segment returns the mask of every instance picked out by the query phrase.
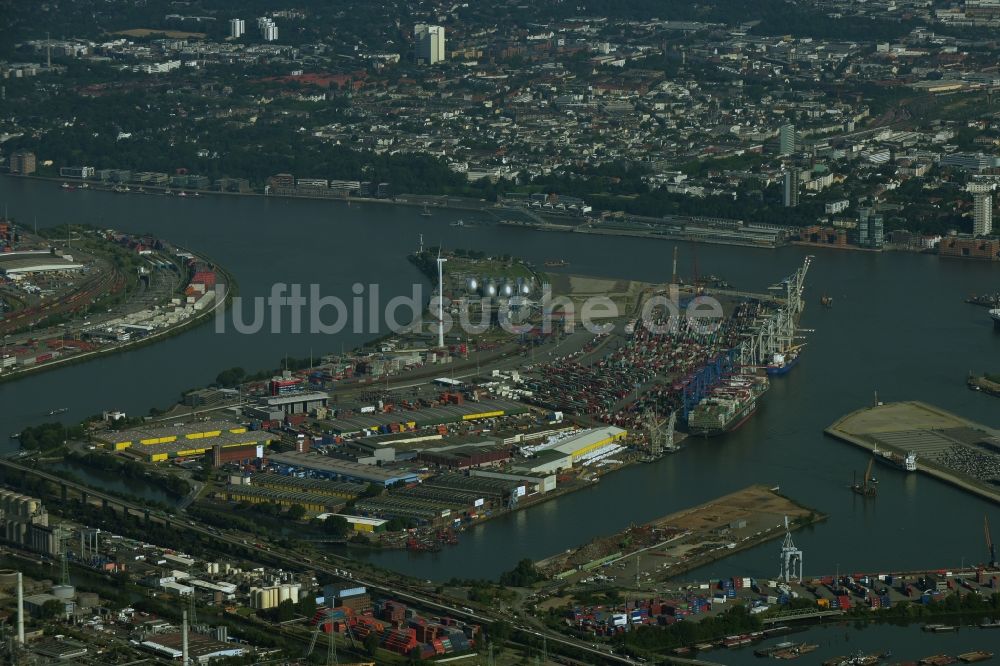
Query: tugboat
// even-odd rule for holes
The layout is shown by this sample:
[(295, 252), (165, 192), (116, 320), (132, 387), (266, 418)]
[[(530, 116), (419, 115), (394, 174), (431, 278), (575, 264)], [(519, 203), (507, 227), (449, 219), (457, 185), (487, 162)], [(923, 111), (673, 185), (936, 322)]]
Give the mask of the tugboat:
[(833, 307), (833, 297), (825, 294), (821, 297), (820, 302), (822, 306), (829, 309)]

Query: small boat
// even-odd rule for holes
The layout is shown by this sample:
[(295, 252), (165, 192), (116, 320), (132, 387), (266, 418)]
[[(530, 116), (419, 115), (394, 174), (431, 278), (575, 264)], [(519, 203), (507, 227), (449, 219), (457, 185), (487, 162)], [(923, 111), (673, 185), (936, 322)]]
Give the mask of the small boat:
[(820, 302), (822, 306), (829, 309), (833, 307), (833, 298), (825, 294), (821, 297)]
[(186, 197), (188, 196), (186, 192), (185, 191), (181, 191), (178, 196), (182, 197)]
[(53, 409), (48, 412), (48, 415), (51, 416), (64, 413), (68, 411), (68, 408), (62, 407), (64, 408), (59, 408)]
[(544, 262), (545, 267), (565, 267), (569, 265), (567, 261), (560, 259), (549, 259)]
[(450, 226), (457, 227), (464, 227), (465, 225), (464, 220), (460, 219), (450, 223)]
[(974, 663), (991, 659), (993, 657), (993, 653), (985, 650), (977, 650), (964, 653), (958, 655), (958, 659), (964, 663)]
[(10, 439), (19, 439), (21, 434), (20, 432), (10, 433)]
[(984, 629), (991, 628), (1000, 628), (1000, 621), (983, 621), (979, 626)]
[(950, 655), (942, 654), (934, 655), (920, 659), (918, 663), (925, 666), (948, 666), (949, 664), (953, 664), (957, 662), (956, 658)]
[(926, 632), (941, 633), (957, 631), (957, 627), (952, 625), (938, 624), (927, 624), (923, 626), (922, 630)]
[(61, 186), (62, 189), (66, 191), (73, 191), (77, 188), (65, 182), (63, 182)]
[(430, 217), (432, 214), (426, 205), (424, 205), (422, 212), (419, 214), (423, 217)]
[(87, 189), (89, 188), (89, 184), (87, 183), (82, 183), (79, 187), (79, 189)]

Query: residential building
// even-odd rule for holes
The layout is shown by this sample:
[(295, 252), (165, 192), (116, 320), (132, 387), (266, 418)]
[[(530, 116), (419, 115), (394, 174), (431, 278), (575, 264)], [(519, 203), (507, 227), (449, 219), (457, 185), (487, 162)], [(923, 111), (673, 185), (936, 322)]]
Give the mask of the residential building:
[(864, 247), (876, 249), (881, 249), (884, 244), (884, 223), (882, 215), (876, 213), (874, 208), (866, 207), (859, 208), (859, 220), (857, 230), (857, 243), (860, 247)]
[(794, 125), (790, 124), (786, 124), (779, 127), (779, 154), (784, 156), (793, 154), (796, 149), (796, 130)]
[(230, 37), (233, 39), (239, 39), (245, 32), (245, 23), (244, 19), (234, 18), (229, 21), (230, 31)]
[(973, 232), (974, 236), (986, 236), (992, 234), (992, 214), (993, 208), (992, 195), (987, 193), (978, 193), (974, 195), (974, 219)]
[(36, 170), (36, 157), (32, 151), (14, 151), (10, 156), (9, 161), (9, 172), (24, 175), (33, 174)]

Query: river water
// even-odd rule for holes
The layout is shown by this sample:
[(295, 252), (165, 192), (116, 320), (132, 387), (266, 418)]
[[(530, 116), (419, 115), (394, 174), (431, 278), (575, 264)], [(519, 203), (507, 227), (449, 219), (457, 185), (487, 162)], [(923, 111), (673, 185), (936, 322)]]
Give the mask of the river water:
[[(862, 451), (824, 436), (822, 430), (842, 414), (870, 403), (875, 388), (884, 401), (920, 399), (995, 427), (1000, 426), (1000, 400), (968, 391), (963, 382), (968, 370), (1000, 370), (1000, 339), (983, 309), (962, 303), (967, 295), (1000, 289), (1000, 266), (904, 253), (875, 254), (816, 249), (808, 279), (802, 327), (813, 329), (799, 366), (784, 378), (776, 378), (757, 415), (735, 434), (694, 443), (676, 455), (606, 476), (594, 487), (479, 526), (463, 535), (461, 544), (430, 555), (395, 551), (366, 555), (376, 562), (423, 578), (494, 577), (523, 558), (539, 559), (604, 534), (703, 502), (754, 483), (777, 485), (790, 497), (830, 516), (826, 523), (795, 533), (808, 576), (835, 572), (953, 567), (986, 559), (982, 523), (984, 512), (1000, 527), (1000, 514), (993, 505), (925, 476), (880, 469), (880, 494), (876, 501), (864, 501), (847, 490), (854, 470), (863, 471), (868, 459)], [(267, 296), (273, 282), (320, 284), (324, 293), (350, 297), (353, 283), (379, 284), (383, 298), (410, 293), (412, 284), (427, 284), (406, 258), (422, 233), (427, 244), (515, 254), (537, 262), (556, 257), (570, 261), (570, 272), (654, 281), (669, 280), (673, 243), (632, 238), (571, 235), (488, 226), (461, 228), (448, 224), (463, 216), (467, 223), (485, 214), (443, 210), (426, 219), (415, 208), (316, 201), (207, 196), (198, 199), (88, 192), (61, 193), (56, 183), (0, 178), (0, 201), (21, 222), (36, 217), (40, 226), (74, 222), (155, 234), (218, 261), (236, 276), (243, 297)], [(183, 390), (209, 383), (222, 368), (239, 365), (249, 370), (278, 366), (283, 355), (299, 357), (339, 350), (370, 338), (372, 334), (308, 335), (273, 331), (248, 336), (207, 325), (156, 345), (0, 385), (0, 433), (43, 421), (48, 410), (68, 406), (67, 420), (76, 420), (112, 407), (139, 414), (174, 402)], [(680, 243), (681, 274), (718, 274), (739, 288), (760, 291), (797, 268), (808, 251), (794, 246), (775, 250)], [(774, 577), (779, 544), (772, 542), (734, 555), (691, 574), (700, 578), (735, 575)], [(833, 310), (817, 306), (824, 292), (836, 298)]]

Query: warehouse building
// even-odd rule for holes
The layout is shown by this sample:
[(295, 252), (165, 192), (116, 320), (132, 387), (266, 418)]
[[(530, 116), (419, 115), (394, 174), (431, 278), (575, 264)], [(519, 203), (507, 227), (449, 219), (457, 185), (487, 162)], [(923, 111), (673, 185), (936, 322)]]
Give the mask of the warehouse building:
[(344, 480), (371, 483), (387, 487), (400, 483), (416, 482), (419, 478), (416, 473), (406, 470), (394, 470), (337, 459), (312, 453), (288, 452), (271, 454), (267, 459), (270, 464), (290, 471), (297, 470), (309, 470), (315, 475)]
[(329, 397), (326, 393), (318, 392), (296, 392), (283, 395), (277, 395), (266, 399), (264, 403), (270, 412), (280, 411), (286, 414), (307, 414), (319, 407), (326, 407)]
[(335, 513), (343, 509), (346, 503), (337, 497), (307, 492), (277, 490), (272, 488), (264, 488), (251, 485), (229, 485), (215, 492), (215, 496), (231, 502), (246, 502), (252, 504), (275, 504), (285, 507), (300, 506), (308, 512), (313, 514), (328, 513)]
[[(151, 462), (160, 462), (171, 458), (201, 456), (219, 446), (223, 451), (227, 448), (266, 445), (276, 438), (266, 431), (253, 430), (236, 423), (220, 421), (209, 421), (169, 426), (144, 427), (99, 435), (97, 439), (115, 452), (127, 451), (129, 455)], [(250, 453), (242, 452), (242, 457), (248, 457)]]
[(357, 433), (368, 435), (385, 435), (397, 432), (404, 432), (418, 428), (432, 426), (481, 420), (524, 413), (528, 410), (523, 404), (509, 400), (490, 400), (471, 402), (384, 413), (376, 411), (364, 412), (357, 410), (338, 409), (332, 423), (332, 429), (339, 434), (347, 435)]
[(307, 478), (266, 472), (253, 475), (250, 479), (250, 486), (275, 489), (285, 491), (309, 493), (316, 495), (327, 495), (345, 500), (353, 500), (363, 493), (367, 489), (364, 484), (334, 481), (322, 478)]
[(13, 278), (25, 274), (61, 271), (77, 271), (84, 268), (84, 264), (74, 262), (67, 258), (53, 254), (47, 251), (39, 252), (11, 252), (0, 255), (0, 274)]
[(551, 449), (572, 457), (573, 462), (576, 463), (587, 456), (596, 452), (603, 447), (611, 446), (627, 437), (627, 431), (621, 428), (613, 426), (607, 426), (583, 431), (559, 440)]
[(540, 474), (550, 474), (569, 469), (572, 467), (573, 461), (572, 455), (555, 450), (545, 450), (537, 453), (535, 456), (512, 466), (514, 470)]
[(343, 514), (336, 514), (344, 518), (355, 532), (366, 533), (373, 533), (384, 532), (386, 529), (387, 520), (375, 518)]
[[(239, 657), (245, 653), (245, 648), (239, 644), (219, 641), (208, 635), (190, 631), (187, 638), (189, 660), (191, 664), (208, 664), (213, 660), (230, 657)], [(184, 638), (181, 632), (174, 632), (156, 634), (139, 644), (142, 648), (173, 661), (179, 661), (183, 656), (183, 648)]]
[(428, 464), (451, 469), (464, 469), (476, 467), (493, 466), (508, 461), (511, 457), (511, 448), (504, 446), (498, 446), (490, 442), (485, 443), (461, 445), (418, 451), (417, 459)]

